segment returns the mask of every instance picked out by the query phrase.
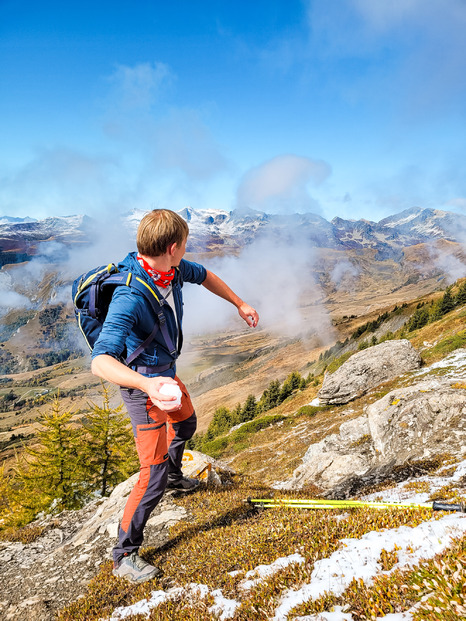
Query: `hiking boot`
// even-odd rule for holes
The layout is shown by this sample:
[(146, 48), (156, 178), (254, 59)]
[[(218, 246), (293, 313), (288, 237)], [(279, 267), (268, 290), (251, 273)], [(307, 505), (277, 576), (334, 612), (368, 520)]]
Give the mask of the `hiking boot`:
[(145, 561), (135, 551), (127, 556), (125, 556), (117, 563), (119, 564), (114, 563), (113, 575), (119, 577), (125, 578), (131, 582), (140, 583), (150, 580), (161, 574), (162, 572), (159, 568), (151, 565)]
[(185, 477), (184, 476), (179, 479), (172, 479), (171, 481), (169, 477), (166, 488), (168, 490), (175, 490), (184, 492), (188, 492), (193, 491), (198, 488), (200, 484), (200, 480), (195, 478)]

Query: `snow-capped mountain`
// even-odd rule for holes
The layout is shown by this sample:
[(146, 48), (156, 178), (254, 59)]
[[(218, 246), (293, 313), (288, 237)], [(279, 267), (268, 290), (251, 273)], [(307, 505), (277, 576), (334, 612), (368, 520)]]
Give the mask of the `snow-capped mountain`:
[(347, 248), (371, 248), (377, 251), (376, 257), (380, 259), (399, 256), (403, 248), (422, 243), (432, 242), (439, 239), (463, 243), (466, 239), (466, 217), (459, 214), (431, 209), (424, 209), (416, 207), (384, 219), (377, 223), (365, 220), (352, 221), (339, 218), (333, 218), (332, 222), (338, 242)]
[(37, 252), (38, 244), (53, 241), (68, 245), (89, 240), (94, 228), (93, 220), (86, 215), (74, 215), (59, 217), (51, 217), (41, 220), (35, 220), (31, 218), (17, 218), (3, 217), (0, 221), (0, 266), (11, 263), (17, 263), (30, 260)]
[(0, 216), (0, 225), (12, 223), (14, 224), (30, 222), (36, 222), (37, 220), (38, 219), (27, 217), (23, 218), (19, 217), (2, 216), (1, 218)]
[(41, 241), (48, 241), (52, 239), (63, 241), (67, 239), (71, 240), (87, 233), (90, 226), (92, 226), (92, 219), (84, 215), (71, 215), (73, 216), (51, 217), (41, 220), (36, 220), (29, 218), (20, 219), (5, 217), (0, 220), (0, 239), (21, 239), (34, 242)]
[[(229, 211), (210, 209), (200, 210), (187, 207), (179, 212), (189, 225), (188, 252), (207, 252), (217, 250), (225, 252), (234, 252), (256, 240), (265, 237), (270, 240), (291, 243), (299, 236), (300, 243), (304, 242), (313, 247), (354, 250), (372, 249), (376, 259), (399, 258), (406, 247), (441, 239), (463, 243), (466, 239), (466, 216), (450, 212), (416, 207), (376, 222), (365, 220), (347, 220), (336, 217), (330, 222), (313, 213), (281, 215), (268, 214), (248, 209)], [(0, 263), (23, 261), (34, 256), (38, 242), (58, 241), (67, 245), (77, 243), (92, 243), (95, 231), (100, 227), (90, 216), (74, 215), (39, 220), (4, 217), (0, 220)], [(136, 209), (121, 217), (122, 225), (133, 239), (140, 220), (146, 212)]]

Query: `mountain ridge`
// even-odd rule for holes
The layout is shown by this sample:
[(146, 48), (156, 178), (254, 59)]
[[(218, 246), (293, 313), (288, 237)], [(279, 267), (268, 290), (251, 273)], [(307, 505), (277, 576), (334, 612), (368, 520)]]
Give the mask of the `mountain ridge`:
[[(187, 207), (178, 212), (190, 225), (189, 252), (233, 251), (240, 250), (257, 239), (291, 238), (299, 232), (300, 239), (312, 247), (348, 250), (374, 249), (376, 259), (399, 258), (403, 248), (421, 243), (430, 243), (440, 239), (461, 243), (466, 239), (466, 215), (429, 208), (414, 207), (375, 222), (363, 219), (353, 220), (336, 217), (329, 221), (315, 213), (272, 214), (251, 210), (235, 210), (195, 209)], [(7, 216), (0, 219), (0, 255), (3, 265), (9, 257), (15, 264), (15, 252), (28, 255), (21, 260), (29, 260), (36, 254), (38, 243), (57, 241), (67, 245), (78, 243), (92, 243), (99, 228), (97, 220), (85, 215), (69, 215), (33, 221), (29, 218), (17, 219)], [(145, 212), (137, 208), (120, 216), (122, 225), (133, 237), (139, 222)]]

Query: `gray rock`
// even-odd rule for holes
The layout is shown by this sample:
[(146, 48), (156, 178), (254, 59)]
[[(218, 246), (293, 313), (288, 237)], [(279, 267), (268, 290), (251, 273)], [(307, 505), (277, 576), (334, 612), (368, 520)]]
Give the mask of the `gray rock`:
[(369, 435), (369, 427), (367, 417), (363, 416), (356, 419), (346, 422), (341, 425), (339, 433), (328, 436), (321, 441), (310, 446), (304, 456), (302, 465), (297, 468), (290, 480), (281, 484), (280, 488), (295, 489), (301, 489), (310, 483), (326, 491), (350, 477), (364, 474), (371, 466), (372, 453), (361, 449), (359, 442)]
[(400, 375), (418, 369), (422, 362), (421, 357), (408, 340), (396, 340), (385, 342), (354, 354), (334, 373), (326, 375), (321, 389), (317, 395), (322, 404), (344, 404), (363, 395), (373, 388)]
[(452, 380), (438, 379), (431, 379), (406, 388), (394, 390), (367, 408), (368, 421), (376, 456), (377, 462), (384, 463), (390, 461), (396, 464), (402, 464), (409, 459), (421, 459), (448, 452), (455, 454), (461, 453), (466, 443), (466, 392), (464, 388), (457, 388)]
[(281, 488), (300, 489), (310, 484), (316, 485), (327, 493), (345, 494), (357, 478), (372, 482), (392, 471), (394, 466), (404, 465), (411, 460), (428, 459), (440, 454), (450, 453), (460, 458), (466, 451), (466, 391), (463, 384), (457, 384), (450, 378), (438, 378), (419, 382), (409, 387), (394, 390), (368, 407), (365, 415), (342, 424), (338, 434), (333, 434), (309, 447), (300, 466), (295, 471), (291, 479), (276, 486)]

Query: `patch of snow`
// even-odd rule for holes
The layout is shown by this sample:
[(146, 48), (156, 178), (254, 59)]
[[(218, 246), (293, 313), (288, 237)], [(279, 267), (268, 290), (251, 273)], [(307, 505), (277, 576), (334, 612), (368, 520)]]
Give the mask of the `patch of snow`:
[(319, 398), (316, 398), (312, 400), (309, 405), (317, 407), (320, 405), (320, 401)]
[(220, 614), (220, 618), (222, 621), (233, 617), (236, 611), (240, 604), (235, 600), (229, 599), (224, 597), (220, 589), (218, 589), (211, 592), (211, 596), (213, 596), (215, 601), (213, 605), (208, 609), (214, 614)]
[(439, 369), (446, 369), (445, 377), (453, 377), (457, 379), (466, 379), (466, 349), (461, 348), (456, 350), (441, 360), (421, 369), (415, 373), (415, 375), (422, 376), (429, 374), (432, 370)]
[(295, 616), (294, 621), (353, 621), (353, 616), (349, 613), (344, 613), (343, 608), (339, 606), (335, 606), (334, 611), (330, 612), (323, 612), (315, 614), (296, 617)]
[(454, 474), (451, 476), (452, 480), (456, 481), (460, 479), (464, 476), (466, 475), (466, 460), (464, 460), (458, 464)]
[(341, 596), (354, 578), (370, 583), (377, 574), (391, 572), (382, 572), (379, 562), (382, 549), (389, 551), (398, 546), (398, 562), (392, 569), (416, 565), (422, 559), (430, 558), (443, 551), (451, 544), (453, 538), (461, 535), (466, 532), (466, 514), (453, 514), (442, 517), (438, 520), (425, 522), (413, 528), (405, 526), (395, 529), (379, 532), (369, 532), (359, 539), (345, 539), (341, 541), (343, 548), (335, 552), (329, 557), (316, 562), (309, 583), (296, 590), (291, 589), (286, 592), (275, 612), (274, 621), (281, 621), (295, 607), (309, 600), (318, 598), (326, 592)]
[(406, 224), (416, 218), (419, 214), (419, 212), (414, 212), (416, 213), (412, 213), (406, 217), (398, 219), (394, 218), (388, 221), (384, 221), (384, 226), (388, 228), (393, 228)]
[(175, 597), (183, 593), (183, 588), (173, 588), (166, 591), (152, 591), (150, 599), (144, 599), (129, 606), (116, 608), (109, 620), (110, 621), (119, 621), (133, 615), (139, 614), (149, 616), (152, 609), (173, 597)]
[(279, 558), (269, 565), (260, 565), (246, 573), (245, 578), (247, 578), (238, 585), (243, 590), (249, 590), (262, 581), (262, 579), (270, 577), (282, 569), (292, 564), (299, 564), (305, 562), (305, 558), (297, 553), (288, 556)]
[[(139, 614), (148, 617), (153, 609), (166, 601), (183, 596), (190, 600), (194, 600), (205, 599), (209, 594), (209, 588), (207, 585), (192, 583), (184, 587), (174, 587), (166, 591), (153, 591), (150, 598), (141, 600), (129, 606), (121, 607), (116, 608), (108, 621), (120, 621), (130, 616)], [(236, 609), (240, 604), (234, 600), (228, 599), (224, 597), (219, 589), (210, 592), (210, 595), (214, 597), (214, 604), (208, 609), (213, 613), (220, 614), (220, 619), (224, 620), (229, 619), (234, 616)]]

